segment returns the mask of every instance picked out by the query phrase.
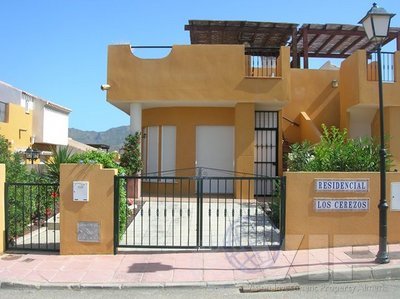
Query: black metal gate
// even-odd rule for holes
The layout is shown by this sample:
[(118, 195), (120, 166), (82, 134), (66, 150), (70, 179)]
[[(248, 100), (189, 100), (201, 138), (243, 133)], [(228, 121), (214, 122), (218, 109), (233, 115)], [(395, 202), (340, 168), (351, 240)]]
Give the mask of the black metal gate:
[[(263, 177), (177, 177), (143, 176), (139, 177), (115, 176), (115, 203), (114, 207), (115, 229), (115, 251), (119, 247), (172, 248), (253, 248), (259, 247), (280, 248), (284, 239), (285, 209), (285, 178), (275, 177), (271, 178)], [(254, 191), (257, 185), (272, 186), (273, 192), (272, 196), (264, 195), (254, 196)]]
[(60, 236), (59, 231), (59, 185), (47, 183), (11, 183), (5, 182), (5, 220), (6, 228), (5, 232), (6, 246), (6, 250), (19, 251), (17, 250), (28, 251), (34, 250), (45, 251), (59, 251)]

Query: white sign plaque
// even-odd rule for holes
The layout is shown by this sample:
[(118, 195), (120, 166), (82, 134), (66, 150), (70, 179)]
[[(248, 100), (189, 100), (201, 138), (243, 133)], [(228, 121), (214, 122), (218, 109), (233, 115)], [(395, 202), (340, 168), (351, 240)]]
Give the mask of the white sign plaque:
[(369, 179), (315, 179), (315, 191), (318, 192), (369, 192)]
[(73, 181), (73, 201), (88, 202), (89, 200), (89, 182), (87, 181)]
[(338, 199), (328, 198), (314, 198), (314, 210), (317, 212), (341, 212), (345, 211), (354, 212), (364, 212), (369, 210), (369, 198), (342, 198)]

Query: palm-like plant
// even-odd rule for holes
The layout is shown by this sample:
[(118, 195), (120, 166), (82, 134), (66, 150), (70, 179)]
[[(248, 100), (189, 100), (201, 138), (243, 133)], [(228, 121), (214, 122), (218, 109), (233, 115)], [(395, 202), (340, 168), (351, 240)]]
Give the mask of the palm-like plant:
[(59, 182), (60, 178), (60, 165), (64, 163), (71, 163), (73, 158), (74, 154), (72, 154), (72, 149), (67, 146), (59, 146), (61, 147), (53, 148), (52, 151), (52, 157), (45, 163), (46, 165), (47, 175), (51, 181), (58, 182)]

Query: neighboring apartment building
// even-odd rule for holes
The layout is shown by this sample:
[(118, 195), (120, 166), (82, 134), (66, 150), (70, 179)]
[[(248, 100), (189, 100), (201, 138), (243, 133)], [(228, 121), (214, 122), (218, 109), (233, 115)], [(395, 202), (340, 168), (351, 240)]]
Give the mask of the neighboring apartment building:
[[(308, 24), (303, 25), (284, 23), (216, 21), (190, 21), (184, 28), (190, 31), (191, 45), (174, 45), (167, 57), (159, 59), (142, 59), (135, 56), (135, 49), (129, 45), (110, 45), (108, 51), (107, 100), (113, 105), (130, 115), (132, 132), (141, 131), (143, 135), (143, 154), (146, 172), (173, 175), (188, 175), (178, 169), (192, 169), (190, 175), (194, 174), (194, 167), (206, 167), (224, 171), (209, 170), (208, 175), (234, 172), (238, 175), (249, 174), (274, 176), (282, 174), (284, 145), (308, 139), (313, 142), (319, 141), (321, 124), (332, 125), (348, 130), (351, 137), (378, 135), (378, 85), (376, 79), (376, 60), (368, 53), (374, 46), (366, 37), (363, 28), (354, 25)], [(400, 114), (400, 28), (391, 28), (386, 43), (397, 39), (397, 52), (386, 54), (384, 93), (386, 132), (390, 136), (389, 149), (393, 156), (396, 168), (400, 167), (400, 132), (398, 128), (398, 118)], [(316, 70), (309, 69), (309, 58), (343, 58), (340, 68), (326, 67)]]
[(50, 150), (52, 145), (68, 145), (68, 134), (69, 114), (71, 110), (23, 91), (8, 84), (0, 81), (0, 134), (6, 137), (9, 141), (12, 151), (23, 152), (30, 146), (45, 152)]

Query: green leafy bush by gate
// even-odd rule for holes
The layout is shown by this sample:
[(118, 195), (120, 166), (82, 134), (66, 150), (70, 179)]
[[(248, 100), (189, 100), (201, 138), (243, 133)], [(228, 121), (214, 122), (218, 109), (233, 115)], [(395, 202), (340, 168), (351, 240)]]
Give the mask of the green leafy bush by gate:
[[(288, 156), (288, 165), (289, 171), (336, 171), (340, 172), (363, 171), (379, 171), (380, 158), (379, 153), (380, 147), (372, 137), (366, 137), (354, 139), (347, 138), (347, 129), (341, 131), (333, 126), (329, 128), (322, 124), (322, 133), (321, 140), (318, 144), (312, 145), (307, 141), (300, 143), (293, 144), (291, 147), (291, 152)], [(391, 162), (390, 154), (386, 159), (387, 168), (389, 169)]]
[(141, 157), (140, 151), (141, 141), (141, 135), (138, 131), (133, 135), (128, 135), (125, 140), (123, 148), (123, 153), (120, 160), (121, 160), (120, 165), (124, 168), (127, 175), (137, 175), (143, 168), (143, 163)]

